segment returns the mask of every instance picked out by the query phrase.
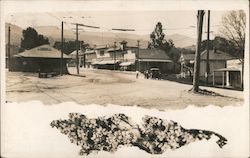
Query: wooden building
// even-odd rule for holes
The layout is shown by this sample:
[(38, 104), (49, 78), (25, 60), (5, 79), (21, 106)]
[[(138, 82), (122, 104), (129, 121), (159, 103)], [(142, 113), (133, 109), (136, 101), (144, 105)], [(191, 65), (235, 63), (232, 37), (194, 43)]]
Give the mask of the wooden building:
[(137, 52), (136, 66), (138, 71), (143, 72), (146, 70), (148, 70), (151, 68), (159, 68), (162, 73), (175, 73), (175, 65), (173, 61), (170, 58), (163, 50), (159, 49), (139, 49), (139, 52)]
[[(42, 45), (25, 51), (14, 56), (13, 61), (11, 64), (10, 71), (34, 72), (45, 73), (52, 73), (59, 74), (61, 70), (61, 52), (58, 50), (49, 45)], [(66, 65), (67, 61), (71, 58), (67, 55), (63, 53), (63, 58), (62, 69), (64, 74), (68, 73), (67, 67)]]
[[(230, 60), (234, 59), (234, 57), (226, 53), (219, 50), (213, 49), (214, 50), (209, 50), (209, 71), (208, 75), (206, 71), (207, 59), (207, 50), (201, 52), (200, 59), (200, 79), (201, 81), (205, 81), (206, 77), (207, 74), (209, 78), (209, 81), (211, 84), (214, 77), (215, 82), (221, 82), (221, 80), (222, 74), (218, 73), (216, 73), (213, 77), (213, 74), (212, 74), (214, 70), (227, 68), (227, 61)], [(180, 59), (181, 65), (181, 77), (185, 78), (190, 77), (192, 78), (193, 74), (194, 62), (195, 58), (195, 54), (193, 53), (187, 53), (183, 52), (181, 55)]]
[[(239, 60), (240, 59), (233, 59), (235, 60), (231, 60), (227, 61), (227, 68), (217, 69), (216, 68), (213, 72), (213, 85), (216, 86), (227, 88), (238, 89), (242, 89), (243, 87), (243, 81), (242, 64)], [(218, 78), (216, 81), (214, 77), (216, 74), (220, 74), (221, 77), (219, 78), (220, 82), (218, 82)]]

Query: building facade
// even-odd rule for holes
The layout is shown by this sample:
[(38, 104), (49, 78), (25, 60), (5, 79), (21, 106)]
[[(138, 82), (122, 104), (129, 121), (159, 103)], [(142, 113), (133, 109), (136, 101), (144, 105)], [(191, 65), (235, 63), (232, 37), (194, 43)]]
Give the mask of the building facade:
[(11, 64), (10, 71), (34, 72), (39, 73), (51, 73), (60, 74), (61, 70), (61, 65), (62, 67), (62, 72), (63, 74), (67, 74), (68, 72), (66, 64), (70, 58), (67, 54), (63, 54), (62, 65), (61, 62), (61, 52), (58, 50), (54, 48), (49, 45), (42, 45), (25, 51), (14, 56), (13, 61)]

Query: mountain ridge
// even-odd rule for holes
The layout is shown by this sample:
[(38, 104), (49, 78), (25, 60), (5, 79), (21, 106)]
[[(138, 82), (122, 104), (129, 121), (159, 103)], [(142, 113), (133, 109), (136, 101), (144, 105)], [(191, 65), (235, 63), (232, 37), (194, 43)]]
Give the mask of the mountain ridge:
[[(137, 44), (137, 40), (141, 41), (140, 42), (140, 46), (143, 48), (146, 48), (150, 39), (150, 35), (148, 34), (141, 35), (129, 33), (111, 32), (87, 32), (79, 31), (79, 40), (82, 40), (91, 45), (113, 45), (115, 41), (120, 43), (123, 39), (127, 41), (129, 46), (136, 46)], [(39, 33), (49, 38), (51, 44), (52, 46), (55, 41), (61, 41), (61, 30), (59, 27), (55, 26), (37, 26), (33, 28)], [(172, 39), (176, 47), (184, 48), (195, 44), (196, 40), (193, 38), (184, 35), (178, 34), (173, 34), (171, 35), (167, 35), (166, 38), (167, 40)], [(9, 24), (11, 27), (11, 38), (14, 45), (16, 45), (20, 46), (21, 39), (22, 35), (22, 28), (16, 25), (12, 24), (6, 23), (6, 31)], [(75, 40), (76, 36), (74, 31), (66, 29), (64, 29), (64, 37), (66, 41), (71, 40)], [(6, 37), (9, 37), (7, 36), (8, 31), (7, 30), (6, 32)]]

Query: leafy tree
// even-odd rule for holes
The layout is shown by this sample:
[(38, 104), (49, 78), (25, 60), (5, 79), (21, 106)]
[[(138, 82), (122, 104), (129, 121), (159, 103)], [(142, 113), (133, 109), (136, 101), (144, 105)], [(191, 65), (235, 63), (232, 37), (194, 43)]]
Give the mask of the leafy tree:
[(161, 22), (158, 22), (156, 25), (155, 29), (154, 30), (150, 35), (150, 45), (151, 49), (153, 46), (153, 48), (162, 46), (165, 41), (164, 42), (165, 33), (164, 35), (163, 30)]
[(158, 48), (164, 50), (169, 56), (171, 58), (175, 61), (177, 61), (178, 60), (180, 55), (180, 51), (177, 51), (177, 49), (175, 49), (173, 41), (170, 39), (167, 41), (165, 38), (165, 34), (163, 32), (163, 27), (161, 23), (162, 22), (158, 22), (155, 27), (154, 31), (150, 34), (150, 42), (148, 44), (148, 48)]
[[(226, 38), (218, 36), (217, 36), (213, 39), (215, 40), (210, 40), (209, 43), (209, 49), (212, 49), (217, 48), (215, 49), (220, 50), (233, 56), (239, 59), (239, 60), (243, 60), (243, 54), (238, 52), (240, 51), (233, 45), (232, 41), (226, 39)], [(202, 41), (201, 50), (202, 51), (203, 51), (207, 49), (207, 40), (203, 40), (205, 41)]]
[(174, 47), (172, 47), (168, 53), (169, 57), (174, 61), (178, 61), (180, 57), (181, 53), (181, 49)]
[(49, 44), (49, 42), (48, 38), (47, 38), (42, 35), (38, 34), (36, 30), (34, 28), (30, 27), (26, 28), (28, 29), (22, 31), (23, 36), (21, 40), (21, 50), (25, 50), (26, 49), (28, 50), (41, 45), (45, 44)]
[[(76, 50), (76, 41), (69, 41), (62, 43), (64, 44), (63, 47), (63, 52), (68, 55), (69, 54)], [(78, 50), (81, 50), (79, 49), (85, 50), (89, 45), (87, 44), (83, 41), (79, 41), (79, 45)], [(61, 50), (61, 42), (57, 41), (55, 42), (53, 47), (59, 50)]]

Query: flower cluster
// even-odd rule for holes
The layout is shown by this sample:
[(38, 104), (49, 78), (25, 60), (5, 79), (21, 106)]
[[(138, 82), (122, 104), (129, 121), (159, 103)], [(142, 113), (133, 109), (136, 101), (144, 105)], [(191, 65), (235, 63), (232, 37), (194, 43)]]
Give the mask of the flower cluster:
[(69, 113), (69, 120), (55, 120), (51, 122), (51, 126), (57, 128), (64, 134), (68, 135), (71, 142), (78, 145), (82, 147), (82, 148), (79, 154), (82, 155), (91, 153), (91, 151), (96, 151), (102, 150), (112, 152), (116, 151), (119, 145), (131, 145), (131, 142), (136, 141), (136, 136), (132, 133), (134, 128), (128, 117), (123, 114), (117, 114), (109, 118), (101, 117), (96, 118), (98, 119), (89, 119), (84, 115), (77, 113)]
[(99, 117), (95, 119), (89, 119), (84, 115), (77, 113), (69, 113), (69, 120), (55, 120), (51, 122), (51, 126), (56, 128), (60, 130), (62, 134), (68, 135), (71, 142), (77, 145), (81, 146), (80, 155), (89, 154), (92, 152), (102, 150), (111, 152), (115, 152), (121, 145), (132, 146), (136, 146), (145, 151), (152, 154), (160, 154), (169, 149), (173, 150), (181, 147), (182, 146), (198, 140), (210, 139), (212, 135), (219, 137), (219, 139), (216, 143), (221, 147), (225, 145), (227, 141), (225, 138), (218, 134), (211, 131), (200, 130), (194, 129), (189, 130), (185, 129), (173, 121), (163, 120), (159, 118), (147, 116), (144, 117), (142, 127), (132, 122), (130, 118), (123, 114), (116, 114), (109, 118), (103, 117)]

